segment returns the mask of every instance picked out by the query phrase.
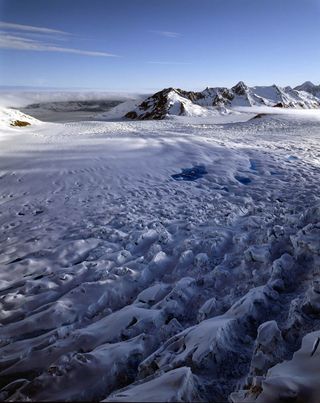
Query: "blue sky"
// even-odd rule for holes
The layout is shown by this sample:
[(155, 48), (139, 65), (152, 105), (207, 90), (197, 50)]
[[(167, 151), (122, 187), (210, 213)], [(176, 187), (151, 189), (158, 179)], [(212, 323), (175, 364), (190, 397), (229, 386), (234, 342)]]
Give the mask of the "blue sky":
[(207, 86), (231, 86), (241, 79), (250, 85), (266, 85), (276, 83), (280, 85), (296, 85), (308, 79), (319, 84), (320, 58), (320, 0), (67, 0), (0, 0), (0, 85), (53, 87), (58, 88), (85, 88), (118, 91), (136, 91), (147, 92), (171, 86), (189, 89), (202, 89)]

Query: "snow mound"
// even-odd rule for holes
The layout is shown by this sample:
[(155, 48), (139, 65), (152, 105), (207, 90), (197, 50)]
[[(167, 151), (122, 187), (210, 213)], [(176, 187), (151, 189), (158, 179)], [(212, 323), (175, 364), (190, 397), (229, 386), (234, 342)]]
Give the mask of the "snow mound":
[(40, 121), (28, 115), (21, 112), (21, 111), (8, 108), (0, 107), (0, 127), (21, 127), (28, 126), (32, 124), (36, 124), (41, 122)]

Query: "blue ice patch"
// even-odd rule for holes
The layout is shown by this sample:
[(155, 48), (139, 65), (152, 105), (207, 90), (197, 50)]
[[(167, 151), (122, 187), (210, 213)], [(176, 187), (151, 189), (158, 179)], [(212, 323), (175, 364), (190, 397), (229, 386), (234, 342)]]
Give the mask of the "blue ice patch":
[(257, 162), (254, 160), (251, 159), (249, 160), (250, 164), (250, 169), (256, 171), (257, 171)]
[(194, 181), (203, 177), (204, 175), (208, 173), (204, 165), (197, 165), (192, 168), (188, 168), (182, 169), (182, 172), (178, 174), (171, 175), (172, 178), (177, 181)]
[(245, 185), (248, 185), (251, 181), (252, 180), (247, 177), (237, 176), (235, 176), (235, 179), (241, 183)]
[(293, 161), (298, 160), (298, 157), (293, 155), (289, 155), (288, 157), (287, 155), (287, 159), (290, 161)]

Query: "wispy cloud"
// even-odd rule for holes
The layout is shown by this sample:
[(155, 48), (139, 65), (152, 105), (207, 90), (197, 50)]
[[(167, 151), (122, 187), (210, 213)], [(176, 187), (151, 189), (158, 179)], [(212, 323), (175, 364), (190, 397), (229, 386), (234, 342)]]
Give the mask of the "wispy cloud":
[(169, 38), (177, 38), (181, 36), (181, 34), (176, 32), (169, 31), (155, 30), (153, 30), (149, 31), (155, 34), (163, 36)]
[(146, 63), (152, 64), (169, 65), (184, 65), (191, 64), (190, 62), (186, 62), (170, 61), (149, 61)]
[[(78, 54), (87, 56), (110, 57), (117, 57), (119, 56), (108, 52), (87, 50), (78, 49), (71, 47), (64, 47), (56, 45), (54, 42), (61, 39), (61, 37), (67, 38), (73, 35), (65, 31), (50, 29), (52, 28), (39, 27), (3, 22), (0, 21), (0, 28), (2, 32), (0, 30), (0, 49), (8, 49), (43, 52), (56, 52)], [(39, 37), (36, 39), (30, 39), (30, 34), (34, 34)], [(50, 42), (44, 41), (44, 37), (50, 38)]]
[(90, 51), (78, 49), (56, 46), (52, 44), (45, 43), (38, 41), (26, 38), (4, 34), (0, 34), (0, 48), (5, 49), (25, 50), (34, 51), (58, 52), (78, 54), (90, 56), (115, 57), (117, 57), (117, 55), (105, 52), (94, 51)]
[(34, 32), (48, 34), (54, 34), (71, 35), (70, 33), (63, 31), (49, 28), (32, 26), (19, 24), (11, 23), (0, 21), (0, 29), (5, 30), (12, 30), (21, 31)]

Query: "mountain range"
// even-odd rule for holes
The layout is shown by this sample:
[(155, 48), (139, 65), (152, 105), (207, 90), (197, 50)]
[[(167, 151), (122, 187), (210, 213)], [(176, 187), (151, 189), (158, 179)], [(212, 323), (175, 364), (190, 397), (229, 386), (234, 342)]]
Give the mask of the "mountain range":
[(258, 86), (250, 87), (241, 81), (231, 88), (221, 87), (207, 88), (201, 92), (187, 91), (172, 87), (164, 89), (148, 97), (141, 103), (125, 114), (124, 118), (141, 120), (152, 119), (163, 119), (171, 115), (180, 116), (205, 116), (211, 113), (227, 113), (235, 107), (266, 106), (271, 107), (292, 108), (309, 109), (320, 108), (320, 85), (315, 85), (309, 81), (301, 85), (294, 88), (289, 86), (285, 87), (281, 87), (276, 85), (268, 86)]

